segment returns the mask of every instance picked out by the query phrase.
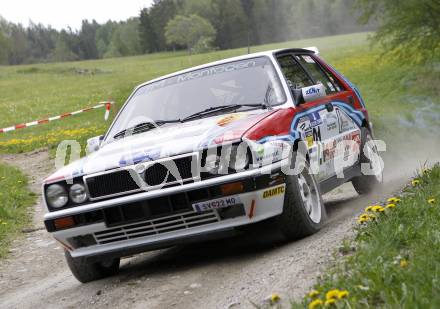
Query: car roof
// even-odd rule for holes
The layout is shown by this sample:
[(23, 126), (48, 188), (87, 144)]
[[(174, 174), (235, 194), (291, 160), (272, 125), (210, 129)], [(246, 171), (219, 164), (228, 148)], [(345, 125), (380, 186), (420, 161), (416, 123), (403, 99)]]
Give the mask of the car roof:
[(252, 53), (244, 55), (232, 57), (192, 67), (182, 70), (171, 73), (145, 82), (137, 86), (135, 89), (137, 89), (148, 84), (152, 83), (168, 78), (187, 73), (189, 72), (206, 68), (231, 62), (244, 60), (263, 56), (270, 57), (277, 54), (292, 53), (297, 53), (318, 54), (319, 52), (316, 47), (310, 47), (308, 48), (295, 48), (279, 49), (271, 50), (260, 52)]

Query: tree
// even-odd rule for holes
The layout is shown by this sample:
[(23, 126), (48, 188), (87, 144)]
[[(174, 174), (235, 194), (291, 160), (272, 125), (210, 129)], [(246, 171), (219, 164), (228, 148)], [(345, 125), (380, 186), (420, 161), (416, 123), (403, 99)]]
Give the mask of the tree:
[(11, 43), (7, 35), (8, 29), (8, 24), (6, 20), (1, 17), (1, 14), (0, 17), (0, 65), (7, 64), (9, 63), (9, 57), (8, 59), (10, 49), (10, 45)]
[(51, 28), (50, 26), (46, 28), (43, 24), (36, 24), (30, 21), (28, 26), (26, 30), (27, 42), (28, 46), (27, 55), (27, 62), (46, 61), (48, 60), (52, 52), (55, 47), (56, 40), (58, 35), (57, 31)]
[(168, 46), (165, 37), (165, 28), (169, 21), (175, 17), (177, 13), (177, 6), (173, 0), (154, 0), (152, 6), (149, 11), (149, 16), (151, 20), (151, 23), (155, 37), (156, 47), (158, 51), (166, 50)]
[(10, 45), (9, 41), (5, 35), (4, 34), (1, 28), (0, 29), (0, 65), (4, 64), (8, 64), (8, 55), (10, 47)]
[(103, 58), (104, 56), (107, 52), (108, 51), (112, 36), (112, 34), (115, 30), (117, 26), (117, 23), (112, 21), (108, 21), (104, 24), (100, 25), (96, 31), (95, 38), (96, 46), (98, 53), (98, 58)]
[(55, 49), (53, 53), (52, 58), (53, 60), (61, 62), (64, 61), (71, 61), (78, 60), (79, 56), (75, 53), (73, 52), (72, 47), (73, 40), (73, 35), (70, 31), (70, 33), (64, 30), (61, 30), (60, 34), (58, 36), (56, 43)]
[(121, 34), (124, 39), (124, 43), (126, 47), (127, 53), (126, 55), (136, 55), (141, 53), (142, 51), (139, 39), (139, 18), (131, 18), (124, 22), (119, 26), (119, 30)]
[(128, 54), (129, 53), (127, 48), (124, 42), (123, 36), (119, 27), (118, 27), (113, 31), (111, 40), (107, 51), (104, 55), (105, 58), (120, 57)]
[(8, 58), (10, 64), (20, 64), (25, 62), (29, 58), (28, 53), (28, 46), (29, 46), (26, 34), (26, 30), (22, 26), (21, 24), (9, 24), (9, 30), (10, 46)]
[(216, 32), (214, 28), (209, 21), (197, 15), (194, 14), (187, 17), (186, 16), (178, 15), (167, 23), (165, 34), (166, 38), (168, 44), (175, 44), (187, 47), (188, 50), (191, 54), (191, 49), (201, 40), (205, 41), (211, 39), (215, 36)]
[(98, 51), (95, 39), (96, 35), (96, 31), (100, 27), (94, 19), (90, 24), (87, 20), (83, 20), (81, 29), (78, 35), (79, 37), (79, 46), (81, 53), (81, 59), (94, 59), (98, 58)]
[(252, 44), (257, 44), (258, 40), (257, 35), (257, 30), (256, 26), (253, 12), (255, 4), (255, 0), (240, 0), (243, 10), (244, 14), (246, 15), (247, 23), (246, 25), (247, 29), (247, 43), (249, 47)]
[(117, 26), (113, 32), (110, 44), (107, 52), (105, 53), (104, 57), (116, 57), (134, 55), (141, 53), (141, 49), (139, 41), (139, 19), (135, 18), (131, 18), (125, 22), (121, 22), (117, 24)]
[(149, 9), (145, 8), (141, 10), (139, 21), (140, 19), (139, 28), (139, 37), (141, 49), (143, 53), (151, 53), (159, 50), (157, 42), (157, 36), (153, 27), (149, 11)]
[(386, 49), (398, 57), (413, 62), (425, 62), (440, 58), (440, 1), (436, 0), (407, 0), (403, 1), (387, 0), (357, 0), (357, 5), (362, 11), (361, 21), (367, 22), (373, 19), (379, 23), (378, 29), (374, 36), (375, 41), (382, 44)]
[(220, 49), (225, 49), (246, 46), (248, 33), (247, 28), (247, 19), (242, 6), (239, 0), (214, 0), (216, 6), (219, 14), (213, 24), (217, 32), (215, 43)]

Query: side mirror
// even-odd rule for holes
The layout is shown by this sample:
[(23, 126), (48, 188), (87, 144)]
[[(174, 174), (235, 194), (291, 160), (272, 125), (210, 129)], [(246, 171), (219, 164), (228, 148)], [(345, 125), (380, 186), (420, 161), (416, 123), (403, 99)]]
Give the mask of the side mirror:
[(296, 104), (299, 105), (305, 103), (304, 96), (303, 98), (302, 88), (298, 88), (294, 89), (291, 89), (292, 93), (294, 99)]
[(104, 135), (99, 136), (93, 137), (87, 140), (87, 153), (89, 154), (97, 151), (98, 150), (99, 150), (101, 143), (104, 137)]
[(313, 101), (326, 96), (326, 90), (323, 84), (318, 84), (307, 87), (305, 87), (297, 89), (292, 89), (292, 95), (297, 105), (304, 104), (302, 103)]

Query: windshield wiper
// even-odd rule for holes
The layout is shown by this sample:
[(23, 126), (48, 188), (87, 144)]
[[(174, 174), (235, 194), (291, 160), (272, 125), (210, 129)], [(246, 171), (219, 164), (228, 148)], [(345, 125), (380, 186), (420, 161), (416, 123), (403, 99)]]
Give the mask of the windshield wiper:
[(159, 120), (148, 122), (144, 122), (140, 123), (135, 126), (125, 129), (119, 132), (112, 137), (115, 139), (117, 139), (121, 137), (125, 137), (126, 133), (128, 136), (148, 131), (156, 128), (162, 125), (169, 123), (178, 123), (183, 122), (179, 119), (176, 119), (172, 120)]
[(266, 109), (269, 107), (268, 104), (264, 103), (259, 103), (261, 104), (234, 104), (218, 106), (209, 108), (193, 114), (182, 119), (182, 123), (183, 122), (191, 120), (198, 118), (201, 118), (208, 115), (213, 114), (218, 112), (231, 111), (238, 109), (242, 107), (260, 107)]

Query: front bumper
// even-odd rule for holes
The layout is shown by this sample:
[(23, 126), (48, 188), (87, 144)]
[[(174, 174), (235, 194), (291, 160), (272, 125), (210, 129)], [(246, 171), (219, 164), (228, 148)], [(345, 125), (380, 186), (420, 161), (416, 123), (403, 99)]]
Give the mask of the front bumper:
[[(53, 231), (53, 236), (71, 250), (72, 257), (88, 257), (112, 254), (122, 256), (139, 248), (143, 251), (153, 250), (162, 247), (197, 237), (230, 230), (236, 227), (258, 222), (278, 215), (282, 213), (284, 197), (284, 182), (279, 172), (282, 165), (288, 163), (284, 160), (271, 165), (253, 170), (218, 177), (194, 183), (148, 192), (144, 192), (50, 213), (45, 214), (46, 227), (51, 231), (50, 224), (55, 219), (70, 216), (80, 216), (100, 211), (107, 213), (116, 206), (120, 209), (155, 198), (163, 198), (189, 192), (196, 189), (211, 188), (227, 183), (249, 179), (255, 179), (261, 175), (268, 175), (269, 182), (263, 187), (255, 188), (251, 191), (236, 194), (240, 199), (240, 204), (226, 208), (201, 212), (195, 212), (191, 208), (164, 216), (148, 218), (126, 222), (119, 222), (110, 225), (108, 218), (100, 222), (86, 224), (63, 230)], [(283, 187), (283, 189), (272, 191), (277, 194), (266, 194), (269, 190)]]

